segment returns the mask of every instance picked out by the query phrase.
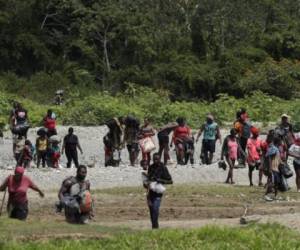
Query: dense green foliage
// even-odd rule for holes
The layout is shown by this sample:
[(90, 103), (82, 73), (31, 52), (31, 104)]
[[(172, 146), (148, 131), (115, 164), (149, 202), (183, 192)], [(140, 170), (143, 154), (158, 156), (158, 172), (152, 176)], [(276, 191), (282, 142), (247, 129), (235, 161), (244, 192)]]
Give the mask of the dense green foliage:
[(232, 123), (235, 119), (235, 112), (241, 107), (246, 107), (252, 120), (266, 123), (278, 121), (282, 113), (287, 113), (292, 116), (292, 122), (300, 125), (299, 116), (300, 99), (288, 100), (284, 100), (277, 97), (273, 97), (266, 95), (261, 92), (256, 92), (242, 99), (236, 99), (225, 94), (219, 96), (215, 102), (197, 101), (171, 101), (166, 91), (154, 92), (147, 88), (129, 84), (127, 90), (121, 94), (113, 96), (106, 92), (101, 92), (83, 97), (79, 93), (69, 96), (66, 101), (65, 105), (59, 106), (52, 106), (42, 105), (29, 99), (24, 99), (8, 94), (0, 93), (0, 122), (6, 123), (11, 107), (11, 101), (16, 99), (22, 102), (24, 106), (29, 112), (30, 121), (33, 126), (37, 126), (41, 125), (41, 121), (48, 108), (52, 108), (58, 116), (58, 122), (61, 124), (86, 125), (100, 125), (112, 117), (116, 117), (131, 114), (142, 120), (144, 117), (148, 117), (158, 126), (168, 122), (173, 121), (180, 116), (184, 116), (191, 127), (197, 128), (204, 122), (206, 114), (210, 112), (214, 114), (218, 122), (223, 123)]
[(25, 249), (29, 250), (38, 249), (50, 250), (59, 249), (71, 250), (84, 249), (160, 249), (248, 249), (300, 249), (300, 238), (299, 234), (291, 230), (277, 224), (267, 224), (265, 225), (254, 225), (243, 228), (235, 228), (205, 227), (201, 229), (187, 230), (167, 230), (149, 231), (119, 235), (119, 236), (106, 239), (94, 240), (51, 240), (40, 242), (3, 242), (0, 248), (8, 250), (19, 249)]
[(30, 98), (42, 103), (48, 103), (57, 88), (78, 89), (82, 92), (100, 90), (115, 94), (126, 89), (126, 82), (131, 82), (156, 89), (168, 90), (172, 100), (186, 100), (190, 99), (215, 100), (221, 92), (237, 97), (244, 97), (252, 91), (257, 90), (287, 99), (294, 97), (299, 92), (300, 66), (300, 2), (293, 0), (263, 0), (259, 1), (249, 0), (166, 0), (162, 1), (148, 0), (71, 0), (67, 1), (55, 0), (0, 0), (0, 87), (7, 92)]

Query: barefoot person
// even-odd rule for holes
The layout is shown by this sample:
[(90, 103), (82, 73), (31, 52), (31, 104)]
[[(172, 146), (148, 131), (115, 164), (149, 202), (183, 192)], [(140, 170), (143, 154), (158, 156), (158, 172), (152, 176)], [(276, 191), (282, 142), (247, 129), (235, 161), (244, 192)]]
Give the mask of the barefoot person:
[(57, 205), (57, 210), (60, 212), (64, 207), (65, 215), (67, 222), (72, 223), (86, 224), (92, 215), (92, 201), (90, 191), (90, 182), (87, 180), (85, 180), (87, 173), (87, 167), (81, 164), (77, 169), (77, 173), (75, 177), (73, 176), (66, 178), (63, 182), (58, 194), (59, 202)]
[(38, 192), (41, 197), (44, 197), (44, 193), (32, 182), (30, 178), (24, 175), (24, 167), (16, 167), (14, 175), (8, 176), (0, 187), (0, 191), (5, 191), (7, 187), (9, 195), (8, 201), (8, 205), (7, 205), (9, 217), (21, 220), (26, 220), (28, 213), (28, 203), (27, 192), (29, 188), (33, 189), (34, 191)]
[(235, 129), (231, 129), (230, 131), (230, 135), (228, 135), (225, 139), (223, 143), (221, 154), (221, 158), (222, 162), (224, 158), (224, 155), (229, 166), (228, 175), (226, 180), (225, 183), (232, 184), (234, 184), (233, 177), (233, 170), (235, 163), (236, 159), (237, 161), (238, 145)]
[(158, 189), (160, 188), (156, 188), (157, 184), (172, 184), (173, 182), (170, 174), (167, 168), (160, 160), (160, 156), (158, 153), (154, 153), (156, 154), (153, 154), (153, 164), (149, 166), (147, 178), (148, 176), (148, 190), (147, 199), (150, 215), (152, 225), (152, 229), (156, 229), (159, 228), (158, 217), (159, 219), (159, 211), (162, 198), (164, 192)]

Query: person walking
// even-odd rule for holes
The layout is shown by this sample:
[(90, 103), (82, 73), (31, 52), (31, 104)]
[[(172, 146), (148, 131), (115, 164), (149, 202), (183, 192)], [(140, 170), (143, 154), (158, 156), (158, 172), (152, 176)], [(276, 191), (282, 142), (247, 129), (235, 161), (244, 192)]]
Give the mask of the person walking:
[[(151, 222), (152, 226), (152, 229), (158, 229), (159, 227), (159, 211), (163, 195), (163, 191), (160, 189), (164, 189), (165, 188), (161, 185), (164, 184), (171, 184), (173, 183), (172, 178), (167, 168), (160, 160), (160, 156), (158, 153), (154, 153), (153, 156), (153, 164), (149, 166), (148, 171), (148, 185), (145, 186), (148, 188), (147, 201), (149, 209)], [(159, 189), (157, 185), (161, 186), (160, 187)]]
[(39, 193), (40, 197), (44, 198), (44, 194), (38, 187), (38, 186), (33, 183), (30, 178), (24, 175), (25, 168), (18, 166), (15, 170), (14, 174), (7, 177), (0, 187), (0, 191), (5, 191), (7, 187), (9, 195), (7, 209), (10, 218), (22, 220), (26, 220), (28, 213), (28, 203), (27, 192), (29, 188)]
[(208, 114), (206, 118), (206, 123), (202, 125), (202, 126), (199, 131), (196, 138), (196, 143), (198, 142), (199, 138), (203, 132), (203, 136), (201, 154), (200, 158), (202, 159), (203, 164), (207, 164), (208, 165), (212, 163), (213, 158), (216, 146), (216, 141), (219, 140), (221, 144), (221, 134), (218, 125), (214, 120), (214, 119), (213, 115), (209, 114)]
[(61, 150), (62, 155), (65, 151), (66, 154), (67, 160), (67, 168), (70, 168), (73, 161), (77, 169), (79, 165), (78, 158), (78, 156), (77, 147), (80, 151), (82, 155), (83, 153), (78, 137), (74, 134), (74, 130), (71, 126), (68, 130), (68, 134), (64, 137), (63, 141), (62, 152)]

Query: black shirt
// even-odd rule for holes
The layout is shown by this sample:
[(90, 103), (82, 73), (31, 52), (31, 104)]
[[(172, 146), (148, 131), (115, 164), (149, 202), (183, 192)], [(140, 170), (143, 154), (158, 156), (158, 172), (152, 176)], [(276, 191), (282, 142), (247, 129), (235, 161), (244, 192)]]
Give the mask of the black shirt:
[[(158, 165), (154, 164), (150, 165), (148, 171), (148, 177), (149, 181), (155, 181), (159, 183), (166, 184), (171, 184), (173, 183), (172, 178), (167, 168), (167, 167), (164, 166), (163, 163), (159, 163)], [(158, 197), (162, 197), (162, 194), (155, 193), (154, 191), (150, 190), (149, 193), (150, 197), (154, 197), (152, 196)]]
[(64, 137), (64, 142), (66, 151), (70, 151), (75, 150), (77, 149), (77, 145), (79, 144), (78, 138), (76, 135), (72, 134), (69, 134)]

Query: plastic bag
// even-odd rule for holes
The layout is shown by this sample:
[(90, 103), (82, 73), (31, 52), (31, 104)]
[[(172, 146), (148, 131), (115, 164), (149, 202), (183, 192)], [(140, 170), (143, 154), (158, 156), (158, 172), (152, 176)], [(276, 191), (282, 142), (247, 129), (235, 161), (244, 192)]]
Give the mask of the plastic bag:
[(145, 138), (140, 140), (139, 143), (141, 147), (143, 152), (148, 153), (156, 149), (156, 147), (151, 137), (147, 137)]
[(164, 193), (166, 189), (161, 183), (155, 182), (151, 182), (150, 185), (150, 190), (151, 190), (159, 194), (163, 194)]

